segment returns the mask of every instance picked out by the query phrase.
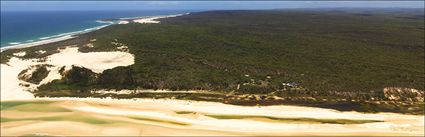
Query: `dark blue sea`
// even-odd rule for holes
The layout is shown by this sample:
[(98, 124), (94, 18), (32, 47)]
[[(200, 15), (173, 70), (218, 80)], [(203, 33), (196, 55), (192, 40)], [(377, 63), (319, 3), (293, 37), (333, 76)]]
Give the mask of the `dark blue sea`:
[(0, 47), (4, 47), (33, 42), (57, 37), (69, 34), (73, 32), (85, 31), (101, 26), (109, 24), (107, 23), (98, 21), (102, 19), (109, 19), (126, 18), (148, 16), (182, 14), (194, 11), (182, 10), (160, 10), (150, 11), (144, 10), (142, 11), (1, 11), (1, 43)]

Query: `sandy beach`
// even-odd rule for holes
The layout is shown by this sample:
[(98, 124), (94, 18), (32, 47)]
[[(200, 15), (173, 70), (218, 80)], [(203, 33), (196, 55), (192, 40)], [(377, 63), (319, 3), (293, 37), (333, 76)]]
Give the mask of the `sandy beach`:
[(25, 48), (29, 47), (42, 45), (45, 44), (57, 42), (70, 39), (73, 38), (74, 38), (74, 36), (68, 35), (69, 36), (64, 36), (56, 38), (43, 40), (38, 41), (29, 43), (15, 45), (6, 47), (2, 47), (1, 50), (2, 51), (9, 49), (16, 49)]
[(180, 16), (185, 15), (190, 13), (185, 13), (187, 14), (180, 14), (172, 15), (156, 16), (143, 18), (137, 19), (137, 18), (133, 20), (134, 22), (139, 23), (145, 24), (146, 23), (159, 23), (161, 22), (156, 19), (158, 19), (167, 18)]
[[(339, 112), (334, 110), (317, 108), (289, 106), (247, 107), (228, 105), (220, 103), (177, 100), (157, 99), (142, 99), (132, 100), (102, 99), (88, 98), (84, 99), (70, 98), (59, 98), (57, 99), (34, 99), (40, 101), (55, 101), (47, 105), (53, 110), (33, 111), (29, 109), (22, 113), (24, 107), (16, 108), (9, 108), (2, 111), (2, 118), (10, 119), (9, 122), (3, 122), (1, 126), (2, 131), (1, 135), (31, 135), (35, 134), (52, 135), (172, 135), (289, 135), (374, 135), (378, 136), (423, 135), (423, 116), (406, 115), (390, 113), (366, 114), (355, 112)], [(270, 117), (281, 118), (304, 119), (334, 119), (357, 120), (378, 120), (383, 122), (375, 122), (360, 124), (325, 124), (312, 121), (295, 120), (291, 121), (284, 121), (268, 119)], [(258, 116), (258, 118), (237, 118), (239, 116)], [(88, 119), (96, 119), (99, 123), (84, 121)], [(57, 111), (54, 107), (62, 108), (66, 110), (65, 112)], [(50, 121), (49, 117), (60, 117), (65, 115), (64, 119), (56, 118)], [(217, 116), (234, 116), (235, 118), (221, 118)], [(72, 118), (75, 116), (85, 116), (85, 118)], [(30, 107), (30, 103), (25, 107)], [(83, 131), (82, 129), (92, 129)]]
[(103, 25), (101, 26), (92, 28), (83, 30), (81, 31), (71, 32), (58, 35), (54, 36), (56, 38), (51, 38), (47, 37), (43, 38), (40, 38), (40, 41), (38, 41), (27, 43), (19, 44), (11, 46), (1, 48), (0, 52), (9, 49), (18, 49), (25, 48), (29, 47), (38, 46), (51, 43), (62, 41), (78, 37), (78, 35), (86, 33), (103, 28), (110, 25)]

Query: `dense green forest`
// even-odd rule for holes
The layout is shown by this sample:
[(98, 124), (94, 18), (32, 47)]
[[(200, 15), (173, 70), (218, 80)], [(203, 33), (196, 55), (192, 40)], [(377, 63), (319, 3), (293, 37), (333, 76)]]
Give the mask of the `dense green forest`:
[[(110, 43), (116, 41), (128, 46), (129, 52), (135, 55), (135, 64), (127, 67), (119, 67), (97, 74), (87, 69), (76, 67), (64, 74), (64, 78), (42, 86), (35, 94), (41, 96), (47, 96), (54, 91), (55, 96), (71, 96), (90, 95), (89, 90), (96, 89), (158, 89), (181, 90), (204, 90), (227, 94), (252, 94), (271, 95), (286, 97), (343, 98), (349, 100), (387, 100), (382, 90), (387, 87), (413, 88), (423, 91), (425, 83), (424, 62), (424, 16), (423, 9), (326, 9), (317, 10), (311, 9), (298, 10), (230, 11), (215, 11), (199, 12), (173, 18), (161, 19), (161, 24), (143, 24), (133, 23), (121, 25), (114, 25), (81, 36), (77, 43), (88, 43), (90, 39), (95, 39), (94, 48), (81, 47), (80, 51), (85, 52), (109, 50), (116, 50), (117, 45)], [(137, 97), (142, 95), (133, 95)]]

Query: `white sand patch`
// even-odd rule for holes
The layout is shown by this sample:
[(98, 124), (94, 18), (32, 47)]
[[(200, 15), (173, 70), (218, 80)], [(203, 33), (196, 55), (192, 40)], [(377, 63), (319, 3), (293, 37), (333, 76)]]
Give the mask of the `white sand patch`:
[(128, 21), (119, 21), (118, 24), (128, 24), (130, 22)]
[(89, 48), (93, 48), (94, 46), (94, 44), (92, 43), (87, 43), (89, 44), (85, 44), (84, 46)]
[(38, 54), (43, 54), (47, 52), (43, 50), (39, 50), (35, 52)]
[(50, 64), (56, 66), (69, 66), (74, 65), (84, 67), (90, 69), (94, 72), (96, 73), (100, 73), (107, 69), (111, 69), (116, 67), (119, 66), (126, 66), (134, 64), (134, 55), (124, 52), (96, 52), (82, 53), (78, 51), (78, 47), (68, 47), (68, 48), (61, 50), (60, 53), (51, 55), (47, 59), (48, 64)]
[(123, 45), (116, 48), (119, 49), (117, 50), (124, 52), (129, 52), (129, 48), (127, 46)]
[(132, 20), (135, 22), (144, 24), (151, 23), (159, 23), (161, 22), (156, 20), (158, 19), (165, 18), (175, 17), (185, 15), (189, 13), (187, 13), (185, 14), (169, 15), (163, 16), (159, 16), (149, 17)]
[(144, 24), (149, 23), (158, 23), (160, 22), (155, 20), (160, 18), (158, 17), (149, 17), (151, 18), (147, 18), (132, 20), (135, 22)]
[(37, 69), (36, 68), (34, 65), (33, 67), (29, 68), (25, 71), (26, 72), (21, 74), (21, 72), (18, 76), (18, 78), (27, 79), (31, 77), (33, 72)]
[(14, 57), (15, 56), (21, 57), (26, 55), (26, 52), (24, 51), (21, 52), (13, 53)]
[(59, 72), (59, 69), (60, 71), (61, 67), (48, 67), (49, 72), (48, 76), (41, 81), (39, 85), (36, 86), (38, 86), (49, 83), (50, 82), (57, 79), (61, 79), (62, 77)]
[[(58, 53), (48, 56), (45, 61), (41, 61), (37, 59), (33, 59), (23, 60), (19, 58), (13, 57), (9, 60), (8, 64), (1, 64), (1, 100), (12, 100), (29, 99), (34, 98), (32, 94), (27, 91), (32, 91), (36, 89), (40, 85), (48, 83), (56, 79), (62, 78), (59, 72), (60, 69), (65, 66), (65, 70), (69, 70), (72, 65), (84, 67), (90, 69), (96, 73), (100, 73), (107, 69), (111, 69), (120, 66), (126, 66), (134, 64), (134, 57), (132, 54), (125, 52), (96, 52), (82, 53), (78, 51), (78, 47), (67, 47)], [(46, 68), (50, 71), (49, 72), (48, 76), (44, 79), (38, 85), (29, 83), (18, 79), (18, 74), (25, 69), (32, 68), (37, 65), (51, 65)], [(30, 86), (26, 87), (19, 84), (23, 83)]]
[(1, 64), (1, 99), (2, 101), (6, 100), (23, 99), (30, 99), (35, 97), (31, 94), (32, 93), (26, 91), (25, 87), (18, 85), (23, 82), (18, 79), (18, 74), (22, 71), (28, 68), (32, 65), (35, 65), (40, 64), (35, 60), (24, 60), (14, 57), (12, 57), (9, 61), (8, 65), (4, 64)]
[(128, 47), (123, 45), (123, 46), (118, 47), (116, 48), (120, 50), (124, 50), (128, 49)]
[(2, 64), (1, 65), (1, 71), (4, 72), (8, 72), (6, 73), (2, 73), (1, 76), (1, 99), (2, 101), (6, 100), (21, 99), (29, 99), (33, 98), (33, 95), (29, 92), (25, 91), (24, 88), (19, 85), (20, 81), (16, 78), (12, 78), (17, 76), (19, 73), (19, 71), (15, 71), (17, 70), (13, 67)]

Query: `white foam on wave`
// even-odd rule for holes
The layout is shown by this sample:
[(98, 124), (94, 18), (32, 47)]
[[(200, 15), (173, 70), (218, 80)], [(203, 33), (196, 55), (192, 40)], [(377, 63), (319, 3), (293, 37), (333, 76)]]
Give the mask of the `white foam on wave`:
[(65, 40), (69, 39), (74, 38), (74, 36), (68, 35), (69, 36), (58, 37), (56, 38), (48, 39), (37, 41), (26, 43), (19, 44), (3, 47), (1, 47), (0, 52), (1, 52), (8, 49), (16, 49), (29, 47), (41, 45), (51, 43)]
[(39, 40), (29, 40), (24, 43), (16, 42), (8, 43), (10, 44), (5, 47), (0, 47), (0, 52), (1, 52), (8, 49), (19, 48), (23, 48), (28, 47), (41, 45), (65, 40), (76, 37), (74, 35), (82, 34), (86, 33), (106, 27), (113, 24), (119, 24), (120, 19), (121, 21), (127, 19), (143, 19), (150, 18), (154, 19), (172, 17), (173, 17), (190, 14), (188, 13), (183, 13), (185, 14), (165, 15), (149, 16), (135, 17), (121, 18), (117, 21), (108, 21), (96, 20), (97, 23), (106, 24), (99, 26), (95, 27), (71, 32), (63, 33), (55, 35), (44, 37), (39, 38)]
[(97, 30), (103, 28), (107, 26), (110, 26), (108, 25), (101, 25), (103, 26), (99, 26), (95, 27), (82, 30), (70, 32), (60, 34), (52, 36), (50, 37), (58, 37), (70, 35), (74, 35), (81, 34), (93, 31), (93, 30)]
[(19, 42), (10, 42), (12, 43), (8, 43), (12, 45), (21, 44)]
[(49, 39), (53, 37), (51, 36), (47, 37), (38, 38), (41, 40)]
[(114, 24), (116, 22), (112, 21), (108, 21), (96, 20), (97, 23), (108, 24)]

